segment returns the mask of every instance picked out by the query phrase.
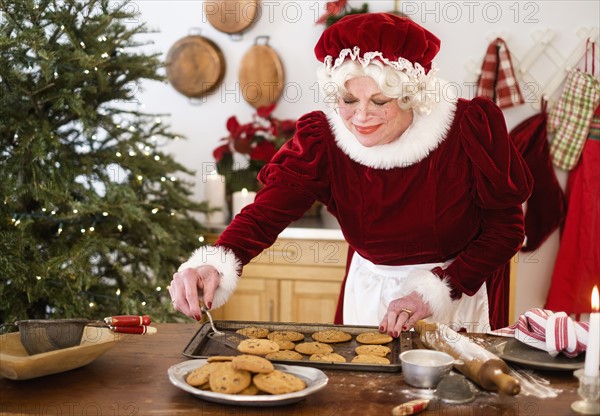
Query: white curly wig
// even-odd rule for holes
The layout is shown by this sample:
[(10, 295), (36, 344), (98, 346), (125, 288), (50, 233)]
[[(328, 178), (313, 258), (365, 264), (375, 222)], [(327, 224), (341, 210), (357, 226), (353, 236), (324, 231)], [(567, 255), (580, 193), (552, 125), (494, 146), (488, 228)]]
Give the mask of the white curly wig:
[(376, 59), (362, 65), (359, 61), (347, 59), (334, 69), (322, 66), (316, 71), (320, 87), (324, 94), (326, 104), (332, 107), (337, 103), (339, 96), (345, 92), (345, 85), (348, 80), (358, 77), (368, 76), (374, 79), (383, 95), (392, 98), (397, 98), (399, 106), (404, 109), (411, 109), (420, 115), (426, 115), (430, 113), (434, 105), (440, 100), (442, 87), (436, 75), (437, 69), (433, 68), (426, 74), (417, 74), (413, 71), (408, 71), (391, 67)]

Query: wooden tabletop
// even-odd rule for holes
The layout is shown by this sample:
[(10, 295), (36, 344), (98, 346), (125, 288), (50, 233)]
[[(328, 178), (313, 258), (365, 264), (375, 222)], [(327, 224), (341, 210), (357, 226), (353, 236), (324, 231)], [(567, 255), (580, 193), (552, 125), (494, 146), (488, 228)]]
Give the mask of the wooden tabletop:
[[(327, 387), (295, 404), (270, 408), (235, 407), (207, 402), (177, 388), (170, 383), (167, 374), (168, 367), (186, 360), (182, 352), (197, 330), (198, 324), (157, 324), (158, 333), (150, 336), (131, 335), (89, 365), (71, 371), (30, 380), (15, 381), (0, 378), (0, 415), (26, 414), (31, 415), (106, 415), (114, 416), (153, 415), (262, 415), (326, 416), (343, 415), (390, 415), (396, 405), (423, 396), (424, 391), (405, 385), (401, 373), (390, 373), (324, 370), (329, 378)], [(577, 415), (569, 408), (572, 402), (579, 399), (577, 392), (578, 382), (571, 372), (536, 372), (532, 374), (542, 381), (546, 379), (557, 393), (557, 398), (544, 398), (531, 395), (506, 396), (483, 391), (470, 403), (452, 406), (433, 399), (428, 408), (422, 415), (517, 416), (531, 415), (556, 416)]]

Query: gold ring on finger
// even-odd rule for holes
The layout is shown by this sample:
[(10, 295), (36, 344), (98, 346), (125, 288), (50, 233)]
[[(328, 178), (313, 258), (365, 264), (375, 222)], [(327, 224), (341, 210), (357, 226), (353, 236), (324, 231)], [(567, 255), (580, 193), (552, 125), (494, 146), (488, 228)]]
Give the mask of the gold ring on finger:
[(409, 320), (410, 318), (415, 313), (411, 310), (406, 308), (402, 308), (400, 311), (400, 313), (405, 312), (408, 316)]

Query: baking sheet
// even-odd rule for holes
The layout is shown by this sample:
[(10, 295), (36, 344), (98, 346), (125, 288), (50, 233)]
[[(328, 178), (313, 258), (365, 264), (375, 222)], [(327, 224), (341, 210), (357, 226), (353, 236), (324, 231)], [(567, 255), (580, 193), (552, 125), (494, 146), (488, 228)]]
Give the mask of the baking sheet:
[(555, 357), (553, 357), (546, 352), (527, 345), (513, 338), (497, 343), (487, 349), (507, 362), (526, 367), (543, 370), (572, 371), (584, 367), (585, 354), (581, 354), (574, 358), (569, 358), (561, 354)]
[[(391, 353), (387, 357), (390, 361), (390, 365), (353, 363), (350, 362), (355, 355), (354, 349), (361, 344), (356, 341), (356, 335), (366, 332), (379, 331), (376, 326), (355, 326), (312, 323), (280, 323), (257, 321), (221, 321), (215, 320), (215, 325), (218, 330), (231, 334), (239, 329), (253, 326), (267, 328), (271, 331), (296, 331), (305, 335), (304, 342), (314, 341), (311, 336), (315, 332), (331, 329), (341, 330), (352, 335), (352, 339), (346, 342), (331, 344), (335, 352), (345, 357), (347, 361), (346, 363), (330, 363), (310, 361), (305, 354), (302, 360), (273, 360), (274, 363), (309, 366), (317, 368), (341, 370), (366, 371), (397, 372), (401, 370), (401, 365), (399, 357), (401, 352), (414, 348), (412, 332), (403, 332), (400, 337), (385, 345), (391, 349)], [(220, 355), (239, 355), (239, 352), (208, 337), (208, 333), (212, 331), (209, 324), (205, 323), (197, 331), (183, 351), (183, 355), (189, 358), (205, 358)], [(298, 341), (297, 344), (304, 341)]]

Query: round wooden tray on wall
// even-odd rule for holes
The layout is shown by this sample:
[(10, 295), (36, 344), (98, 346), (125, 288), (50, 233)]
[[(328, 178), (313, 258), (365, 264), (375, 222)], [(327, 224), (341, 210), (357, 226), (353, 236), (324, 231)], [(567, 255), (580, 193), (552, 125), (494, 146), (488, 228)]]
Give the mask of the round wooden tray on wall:
[(240, 34), (247, 30), (257, 19), (259, 15), (259, 0), (204, 0), (204, 12), (208, 21), (213, 27), (222, 32), (230, 34)]
[(247, 51), (242, 60), (239, 72), (240, 89), (245, 100), (255, 108), (257, 108), (274, 103), (280, 98), (283, 91), (284, 83), (284, 73), (282, 64), (278, 55), (271, 47), (266, 44), (257, 44), (258, 40), (266, 38), (267, 43), (269, 37), (257, 37), (254, 45)]
[(191, 98), (199, 98), (215, 90), (220, 84), (224, 77), (226, 65), (221, 49), (212, 41), (199, 35), (189, 35), (177, 41), (170, 49), (167, 55), (166, 62), (167, 77), (172, 86), (180, 93)]

